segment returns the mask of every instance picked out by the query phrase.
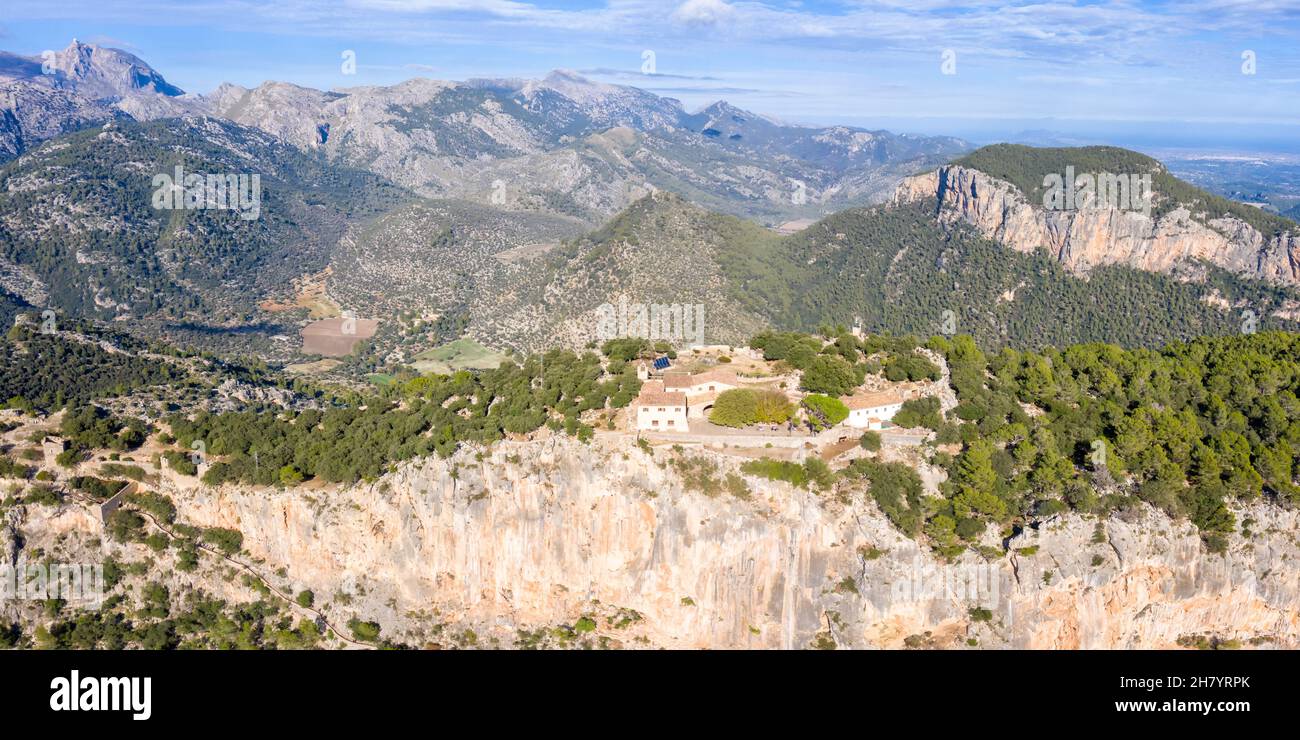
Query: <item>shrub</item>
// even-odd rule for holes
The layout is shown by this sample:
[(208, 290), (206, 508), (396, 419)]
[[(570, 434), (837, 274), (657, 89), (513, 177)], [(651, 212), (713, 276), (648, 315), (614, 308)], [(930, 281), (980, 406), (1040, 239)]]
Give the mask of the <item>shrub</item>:
[(105, 528), (112, 539), (121, 542), (139, 541), (144, 535), (145, 520), (137, 513), (128, 509), (119, 508), (110, 515)]
[(70, 483), (72, 487), (83, 492), (100, 501), (106, 500), (114, 495), (127, 485), (124, 481), (114, 480), (105, 480), (91, 476), (80, 476), (71, 478)]
[(752, 494), (748, 485), (743, 478), (734, 473), (727, 473), (725, 480), (725, 485), (728, 491), (734, 496), (743, 500), (749, 499)]
[(292, 465), (285, 465), (280, 469), (279, 476), (281, 483), (286, 486), (294, 486), (302, 482), (305, 478), (302, 472)]
[(203, 531), (202, 539), (228, 555), (232, 555), (239, 552), (242, 547), (242, 533), (237, 530), (222, 528), (208, 528)]
[(909, 353), (905, 355), (894, 357), (885, 364), (884, 371), (885, 377), (893, 382), (927, 380), (938, 380), (941, 376), (941, 370), (928, 360), (920, 355), (913, 353)]
[(40, 485), (33, 485), (22, 497), (24, 502), (30, 504), (50, 506), (55, 506), (62, 502), (62, 497), (54, 490), (48, 486)]
[(741, 465), (741, 470), (746, 473), (774, 480), (781, 480), (786, 481), (798, 487), (805, 487), (807, 483), (807, 475), (803, 466), (795, 463), (764, 458), (760, 459), (747, 461)]
[(820, 490), (824, 491), (830, 489), (834, 481), (834, 476), (828, 464), (818, 457), (808, 457), (804, 462), (804, 468), (807, 478)]
[(867, 459), (860, 459), (852, 461), (844, 472), (845, 476), (866, 479), (870, 484), (870, 493), (881, 510), (892, 523), (906, 534), (913, 537), (920, 531), (922, 523), (922, 504), (923, 484), (916, 471), (902, 463), (883, 463)]
[(363, 621), (353, 616), (347, 624), (355, 640), (363, 642), (373, 642), (379, 639), (381, 628), (377, 622), (371, 621)]
[(118, 477), (118, 476), (141, 482), (146, 476), (146, 471), (138, 466), (118, 463), (107, 463), (101, 466), (101, 472), (107, 475)]
[(627, 337), (607, 340), (601, 347), (601, 353), (613, 360), (632, 361), (651, 348), (649, 341), (643, 338), (635, 337)]
[(168, 524), (174, 523), (176, 516), (176, 509), (171, 499), (160, 493), (149, 491), (141, 491), (127, 496), (127, 500), (132, 504), (149, 513), (156, 519)]
[(810, 482), (815, 484), (820, 490), (828, 490), (833, 483), (835, 477), (827, 464), (819, 458), (809, 457), (802, 464), (765, 458), (747, 461), (741, 465), (741, 470), (746, 473), (774, 480), (786, 481), (797, 487), (807, 488)]
[(198, 469), (191, 458), (189, 454), (178, 451), (168, 451), (162, 455), (172, 469), (181, 475), (190, 476), (194, 476), (198, 474)]
[(867, 431), (860, 436), (859, 443), (862, 448), (868, 451), (879, 451), (881, 448), (881, 436), (878, 432), (872, 431)]

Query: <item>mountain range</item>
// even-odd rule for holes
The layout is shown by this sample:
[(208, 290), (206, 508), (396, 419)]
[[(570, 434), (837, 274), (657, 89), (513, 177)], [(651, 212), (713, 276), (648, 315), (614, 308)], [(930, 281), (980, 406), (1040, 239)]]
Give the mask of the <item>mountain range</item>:
[[(249, 88), (226, 84), (207, 95), (186, 94), (130, 53), (75, 42), (41, 59), (0, 54), (0, 185), (0, 301), (6, 311), (43, 306), (222, 351), (252, 352), (281, 363), (304, 359), (290, 338), (314, 311), (302, 308), (304, 283), (318, 285), (326, 315), (342, 310), (382, 319), (361, 368), (400, 364), (459, 331), (499, 349), (526, 351), (592, 341), (601, 304), (623, 301), (704, 305), (708, 340), (736, 344), (766, 326), (806, 329), (834, 323), (899, 333), (970, 332), (990, 346), (1103, 340), (1149, 346), (1201, 334), (1237, 331), (1245, 313), (1266, 326), (1295, 327), (1300, 313), (1300, 228), (1291, 220), (1207, 193), (1174, 177), (1157, 160), (1114, 147), (1036, 148), (1011, 144), (973, 149), (961, 139), (787, 124), (719, 102), (692, 114), (676, 100), (559, 71), (541, 80), (479, 79), (457, 82), (416, 79), (392, 86), (320, 91), (277, 81)], [(190, 173), (255, 173), (262, 177), (261, 217), (247, 222), (232, 211), (154, 209), (152, 179), (179, 166)], [(1043, 176), (1069, 168), (1151, 175), (1156, 200), (1151, 214), (1097, 207), (1057, 212), (1043, 208)]]
[(597, 225), (653, 187), (685, 193), (711, 208), (771, 222), (815, 216), (840, 207), (884, 200), (897, 177), (944, 161), (971, 147), (959, 138), (900, 135), (841, 126), (820, 128), (787, 125), (719, 102), (691, 114), (677, 101), (634, 88), (593, 82), (569, 71), (556, 71), (541, 80), (482, 79), (454, 82), (418, 78), (388, 87), (367, 86), (324, 91), (270, 81), (251, 89), (225, 83), (207, 95), (186, 95), (136, 56), (75, 41), (66, 49), (39, 60), (6, 53), (0, 61), (0, 154), (18, 155), (44, 139), (121, 116), (143, 121), (184, 116), (215, 116), (268, 133), (300, 150), (319, 153), (332, 163), (367, 169), (424, 197), (462, 198), (527, 210), (563, 211)]

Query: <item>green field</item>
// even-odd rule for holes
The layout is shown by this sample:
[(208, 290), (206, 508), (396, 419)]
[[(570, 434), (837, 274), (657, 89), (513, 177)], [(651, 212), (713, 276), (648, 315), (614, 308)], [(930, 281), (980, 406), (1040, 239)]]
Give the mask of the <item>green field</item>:
[(448, 374), (465, 369), (494, 369), (507, 359), (507, 355), (494, 351), (479, 344), (472, 339), (462, 338), (416, 355), (412, 366), (424, 374)]

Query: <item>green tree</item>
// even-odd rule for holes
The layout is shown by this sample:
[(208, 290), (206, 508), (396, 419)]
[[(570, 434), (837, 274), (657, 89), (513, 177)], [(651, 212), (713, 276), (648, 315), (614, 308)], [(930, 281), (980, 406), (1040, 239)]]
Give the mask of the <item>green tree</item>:
[(842, 358), (836, 355), (818, 355), (811, 360), (803, 370), (801, 387), (809, 392), (837, 396), (848, 395), (859, 382), (854, 373), (853, 368)]
[(291, 487), (300, 484), (305, 478), (303, 473), (292, 464), (283, 466), (280, 470), (279, 475), (280, 482), (284, 485)]
[(810, 394), (803, 398), (802, 403), (807, 412), (808, 419), (815, 429), (822, 429), (831, 427), (844, 421), (849, 415), (849, 408), (838, 399), (819, 394)]

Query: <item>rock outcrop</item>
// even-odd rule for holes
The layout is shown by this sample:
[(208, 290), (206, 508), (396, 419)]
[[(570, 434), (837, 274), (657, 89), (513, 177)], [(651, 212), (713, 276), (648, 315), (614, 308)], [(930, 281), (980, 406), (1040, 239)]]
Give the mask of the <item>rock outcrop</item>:
[(148, 120), (178, 116), (199, 111), (201, 107), (196, 100), (168, 82), (145, 62), (123, 51), (80, 42), (73, 38), (72, 44), (60, 51), (49, 50), (40, 57), (25, 57), (0, 51), (0, 159), (24, 153), (43, 140), (86, 127), (121, 118)]
[(604, 606), (633, 610), (642, 618), (618, 637), (630, 644), (688, 648), (921, 647), (1166, 648), (1193, 634), (1287, 648), (1300, 645), (1300, 572), (1289, 565), (1297, 559), (1297, 512), (1263, 504), (1237, 514), (1254, 520), (1250, 540), (1235, 534), (1225, 555), (1207, 553), (1193, 527), (1150, 510), (1130, 518), (1111, 517), (1102, 523), (1070, 514), (1013, 539), (1009, 555), (985, 560), (970, 552), (947, 564), (901, 534), (860, 494), (845, 502), (764, 480), (748, 479), (754, 494), (747, 500), (688, 491), (673, 468), (637, 449), (625, 450), (599, 438), (591, 447), (566, 438), (498, 443), (490, 449), (406, 464), (383, 479), (334, 492), (201, 487), (171, 491), (184, 518), (196, 524), (240, 529), (246, 549), (269, 571), (283, 567), (294, 583), (322, 595), (348, 593), (346, 610), (331, 616), (345, 621), (352, 613), (381, 622), (387, 635), (418, 643), (432, 626), (460, 625), (508, 646), (518, 630), (567, 624)]
[(1190, 262), (1205, 261), (1242, 275), (1287, 284), (1300, 284), (1300, 227), (1292, 232), (1266, 236), (1238, 218), (1226, 217), (1203, 221), (1185, 207), (1177, 207), (1156, 218), (1136, 211), (1091, 207), (1074, 210), (1048, 210), (1030, 202), (1017, 187), (971, 168), (952, 165), (906, 179), (894, 192), (893, 203), (937, 199), (939, 220), (946, 223), (964, 222), (975, 227), (983, 235), (1024, 253), (1044, 248), (1070, 270), (1083, 274), (1100, 265), (1120, 264), (1148, 271), (1169, 272)]

